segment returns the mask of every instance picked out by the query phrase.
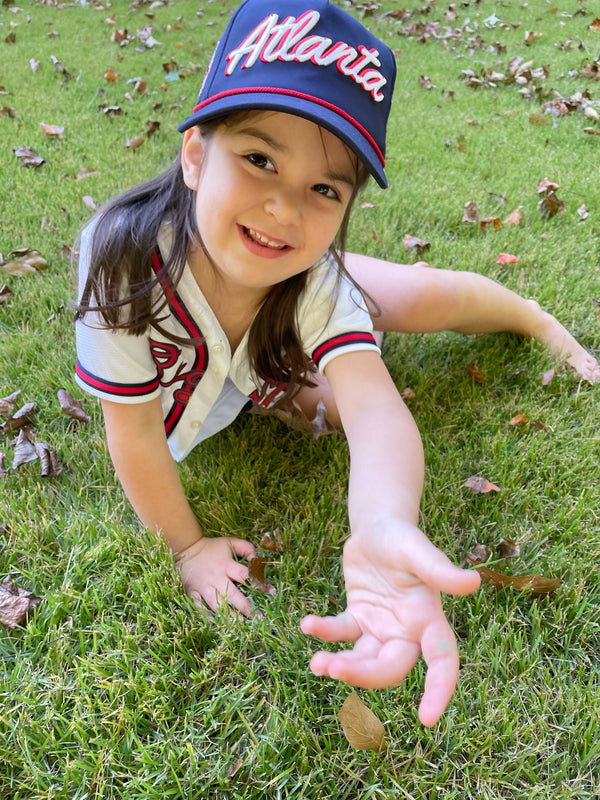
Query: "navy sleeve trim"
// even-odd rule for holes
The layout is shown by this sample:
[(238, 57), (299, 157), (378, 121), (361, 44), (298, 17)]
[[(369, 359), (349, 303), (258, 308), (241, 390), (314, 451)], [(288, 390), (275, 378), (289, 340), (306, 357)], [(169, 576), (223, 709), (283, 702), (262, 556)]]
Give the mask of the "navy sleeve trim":
[(374, 336), (370, 333), (366, 332), (348, 332), (331, 338), (317, 347), (312, 354), (313, 361), (318, 368), (320, 363), (325, 356), (329, 355), (332, 351), (352, 345), (361, 344), (377, 346)]

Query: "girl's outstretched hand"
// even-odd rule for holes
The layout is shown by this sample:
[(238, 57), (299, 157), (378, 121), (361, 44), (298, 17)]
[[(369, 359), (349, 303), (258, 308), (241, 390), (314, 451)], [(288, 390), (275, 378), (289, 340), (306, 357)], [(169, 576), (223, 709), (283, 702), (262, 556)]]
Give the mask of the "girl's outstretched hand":
[(421, 651), (428, 666), (424, 693), (419, 709), (420, 721), (427, 726), (433, 726), (442, 715), (453, 693), (458, 677), (459, 661), (455, 637), (442, 609), (440, 591), (461, 596), (475, 591), (481, 582), (477, 572), (459, 569), (414, 526), (395, 520), (369, 537), (350, 537), (344, 548), (343, 564), (347, 595), (347, 610), (340, 615), (327, 617), (308, 616), (301, 623), (302, 631), (330, 642), (355, 641), (354, 649), (335, 653), (322, 651), (313, 656), (310, 666), (315, 675), (324, 675), (366, 688), (382, 688), (394, 686), (401, 682), (415, 664)]
[(185, 591), (193, 600), (197, 607), (203, 609), (207, 607), (215, 612), (222, 603), (227, 603), (235, 610), (250, 618), (256, 616), (248, 599), (236, 585), (248, 581), (249, 570), (246, 565), (236, 560), (235, 556), (251, 558), (256, 556), (255, 548), (251, 543), (241, 539), (221, 537), (215, 538), (203, 537), (189, 548), (179, 554), (176, 558)]

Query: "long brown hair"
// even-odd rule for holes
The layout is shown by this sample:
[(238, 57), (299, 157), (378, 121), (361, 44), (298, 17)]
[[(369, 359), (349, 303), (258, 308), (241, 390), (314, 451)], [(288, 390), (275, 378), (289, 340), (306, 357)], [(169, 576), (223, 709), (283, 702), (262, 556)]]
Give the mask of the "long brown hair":
[[(126, 331), (132, 335), (143, 335), (150, 326), (171, 340), (181, 344), (198, 345), (198, 341), (177, 337), (163, 329), (161, 323), (168, 315), (168, 297), (156, 288), (165, 277), (174, 289), (182, 276), (190, 248), (197, 245), (206, 252), (195, 219), (195, 193), (185, 185), (179, 155), (174, 163), (158, 177), (132, 189), (109, 202), (98, 213), (91, 236), (88, 274), (77, 308), (77, 318), (83, 320), (88, 312), (98, 312), (107, 327)], [(302, 385), (310, 385), (311, 363), (303, 348), (298, 327), (297, 310), (298, 299), (306, 285), (308, 270), (272, 286), (252, 323), (249, 335), (248, 351), (251, 368), (255, 377), (289, 385), (289, 390), (282, 399), (286, 400)], [(345, 268), (343, 259), (352, 204), (358, 192), (366, 183), (368, 173), (362, 162), (352, 154), (355, 171), (355, 185), (335, 241), (330, 245), (329, 252), (337, 267), (339, 283), (343, 276), (356, 285)], [(156, 247), (160, 227), (168, 218), (172, 231), (172, 247), (159, 274), (152, 269), (152, 254)], [(206, 140), (222, 125), (240, 125), (242, 115), (248, 116), (256, 112), (244, 112), (201, 124), (202, 135)]]

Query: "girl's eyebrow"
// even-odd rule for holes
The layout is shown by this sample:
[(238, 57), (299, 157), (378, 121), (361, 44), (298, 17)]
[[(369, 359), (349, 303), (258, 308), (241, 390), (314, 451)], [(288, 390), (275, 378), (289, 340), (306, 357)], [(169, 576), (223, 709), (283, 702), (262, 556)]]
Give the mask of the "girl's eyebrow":
[[(281, 153), (286, 154), (290, 149), (282, 142), (275, 139), (268, 133), (259, 127), (255, 127), (249, 126), (240, 130), (240, 134), (261, 140), (268, 146)], [(342, 182), (354, 187), (356, 183), (354, 175), (349, 172), (344, 172), (333, 170), (328, 170), (323, 177), (329, 181), (334, 182)]]

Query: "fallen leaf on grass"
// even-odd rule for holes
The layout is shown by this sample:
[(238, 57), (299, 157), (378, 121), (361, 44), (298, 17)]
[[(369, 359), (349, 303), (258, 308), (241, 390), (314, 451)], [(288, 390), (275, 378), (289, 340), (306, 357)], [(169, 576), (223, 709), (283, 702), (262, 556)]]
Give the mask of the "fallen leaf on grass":
[(126, 141), (126, 149), (133, 151), (137, 150), (145, 141), (145, 136), (137, 135)]
[(500, 253), (497, 258), (496, 263), (500, 265), (515, 263), (519, 263), (519, 257), (508, 253)]
[(471, 364), (467, 361), (466, 368), (467, 374), (471, 377), (474, 382), (481, 384), (484, 382), (484, 377), (482, 372), (477, 364)]
[(477, 206), (474, 202), (470, 201), (464, 204), (464, 209), (462, 219), (463, 222), (474, 223), (478, 221), (479, 217), (479, 211)]
[(502, 226), (502, 221), (497, 217), (487, 217), (479, 221), (480, 230), (483, 230), (490, 226), (492, 226), (495, 231), (499, 230)]
[(508, 424), (512, 426), (523, 424), (529, 424), (533, 426), (539, 430), (543, 430), (547, 432), (548, 429), (540, 421), (536, 420), (531, 420), (524, 414), (521, 413), (516, 415), (510, 419)]
[(12, 292), (8, 286), (5, 283), (0, 289), (0, 305), (6, 302), (10, 296), (11, 296)]
[(6, 577), (0, 584), (0, 623), (4, 626), (10, 629), (16, 629), (25, 618), (29, 610), (42, 602), (42, 598), (35, 595), (31, 592), (19, 588), (10, 577)]
[(564, 213), (565, 209), (565, 203), (557, 197), (554, 192), (549, 192), (545, 197), (540, 200), (538, 204), (542, 217), (547, 218), (551, 218), (559, 213)]
[(338, 718), (341, 724), (345, 737), (353, 748), (359, 750), (370, 750), (379, 752), (385, 749), (385, 731), (384, 726), (372, 710), (365, 705), (356, 692), (352, 691), (345, 701), (338, 713)]
[[(5, 455), (4, 453), (0, 451), (0, 477), (4, 477), (8, 474), (5, 468)], [(0, 530), (3, 526), (0, 525)]]
[(418, 256), (430, 248), (430, 243), (415, 236), (406, 233), (403, 238), (403, 246), (406, 252), (415, 252)]
[(520, 552), (520, 547), (514, 539), (510, 538), (505, 538), (503, 537), (496, 547), (498, 557), (504, 559), (513, 558), (519, 556)]
[(0, 426), (0, 432), (7, 434), (24, 427), (32, 422), (32, 417), (37, 408), (36, 403), (27, 403), (11, 416), (7, 420), (4, 424)]
[(248, 560), (249, 572), (249, 577), (248, 582), (250, 586), (266, 594), (275, 595), (276, 591), (275, 587), (266, 581), (264, 574), (265, 567), (268, 562), (268, 558), (258, 556)]
[(42, 122), (40, 124), (45, 135), (49, 137), (55, 136), (60, 139), (63, 139), (64, 131), (64, 126), (53, 125), (49, 125)]
[(16, 400), (21, 390), (17, 390), (8, 396), (0, 399), (0, 416), (4, 417), (8, 417), (12, 415), (12, 411)]
[(491, 491), (500, 491), (500, 488), (483, 477), (479, 476), (471, 476), (463, 483), (462, 487), (470, 488), (474, 493), (479, 494), (487, 493)]
[(44, 158), (37, 154), (28, 146), (20, 146), (14, 149), (15, 155), (20, 161), (22, 167), (37, 168), (44, 164), (45, 162)]
[(87, 423), (90, 422), (90, 418), (84, 411), (80, 400), (75, 399), (68, 390), (63, 388), (58, 390), (57, 395), (62, 412), (83, 423)]
[(41, 477), (57, 477), (63, 471), (63, 467), (58, 460), (55, 452), (50, 450), (49, 446), (44, 442), (34, 442), (34, 446), (36, 454), (40, 462), (40, 473)]
[(33, 441), (30, 428), (22, 428), (19, 433), (15, 446), (12, 464), (12, 469), (16, 469), (23, 464), (36, 460), (38, 456)]
[(521, 220), (521, 206), (519, 206), (505, 219), (504, 223), (505, 225), (514, 226), (519, 225)]
[(261, 538), (260, 545), (263, 549), (280, 553), (283, 553), (284, 547), (283, 539), (280, 531), (277, 529), (270, 532), (265, 532)]
[(3, 270), (9, 274), (13, 275), (24, 276), (47, 268), (48, 264), (45, 258), (36, 250), (28, 248), (21, 248), (12, 252), (9, 256), (10, 260), (0, 265)]
[(554, 578), (546, 578), (536, 574), (517, 576), (509, 576), (486, 567), (486, 566), (475, 564), (473, 565), (480, 575), (483, 582), (490, 583), (497, 590), (499, 590), (511, 587), (517, 591), (526, 591), (530, 593), (532, 597), (540, 597), (545, 596), (555, 591), (561, 583), (560, 579)]

